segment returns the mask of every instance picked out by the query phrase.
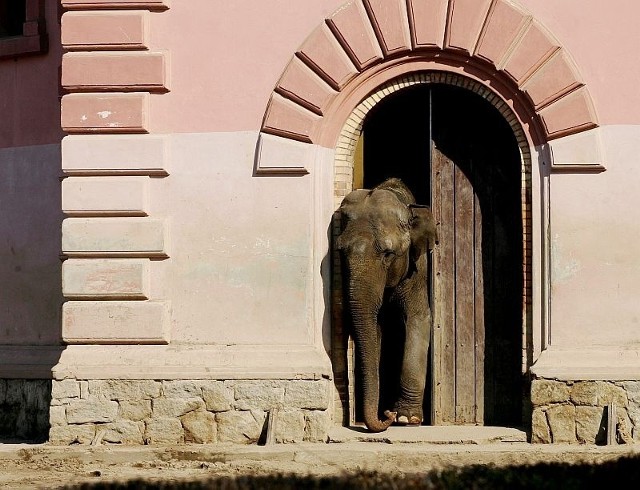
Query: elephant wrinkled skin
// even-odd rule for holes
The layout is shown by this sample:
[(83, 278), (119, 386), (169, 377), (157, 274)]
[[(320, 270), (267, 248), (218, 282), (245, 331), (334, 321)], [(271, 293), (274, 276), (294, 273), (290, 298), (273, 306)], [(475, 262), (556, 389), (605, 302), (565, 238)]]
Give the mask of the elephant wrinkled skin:
[[(436, 226), (429, 207), (417, 205), (411, 192), (399, 179), (389, 179), (372, 190), (355, 190), (345, 197), (340, 207), (342, 232), (337, 239), (337, 248), (341, 253), (344, 275), (344, 292), (353, 329), (363, 396), (363, 416), (367, 428), (374, 432), (384, 431), (395, 421), (401, 424), (419, 424), (423, 421), (422, 405), (426, 381), (427, 359), (431, 327), (431, 314), (428, 290), (428, 250), (432, 248), (436, 238)], [(380, 390), (379, 372), (382, 334), (379, 319), (380, 309), (387, 303), (399, 308), (403, 316), (405, 329), (399, 395), (394, 405), (384, 412), (386, 419), (382, 420), (378, 413)]]

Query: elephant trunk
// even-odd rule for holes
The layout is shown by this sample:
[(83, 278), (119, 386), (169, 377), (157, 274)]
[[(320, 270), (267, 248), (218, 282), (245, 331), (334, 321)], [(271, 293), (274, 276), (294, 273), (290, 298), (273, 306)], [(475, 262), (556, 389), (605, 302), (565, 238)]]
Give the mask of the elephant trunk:
[[(380, 353), (380, 329), (377, 318), (382, 301), (384, 289), (384, 284), (378, 286), (372, 283), (371, 278), (350, 269), (349, 288), (349, 304), (352, 321), (363, 394), (363, 414), (366, 427), (373, 432), (381, 432), (387, 429), (394, 421), (394, 416), (390, 416), (385, 420), (380, 420), (378, 416), (378, 409), (380, 392), (379, 377)], [(368, 273), (371, 275), (371, 268)]]

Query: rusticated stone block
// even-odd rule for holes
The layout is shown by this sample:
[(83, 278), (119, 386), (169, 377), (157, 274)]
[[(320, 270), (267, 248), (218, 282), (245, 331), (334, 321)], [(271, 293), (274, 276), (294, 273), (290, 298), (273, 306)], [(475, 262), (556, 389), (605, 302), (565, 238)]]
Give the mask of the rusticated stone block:
[(271, 382), (265, 381), (259, 382), (244, 382), (238, 383), (235, 387), (235, 393), (236, 407), (240, 410), (254, 410), (252, 409), (266, 410), (283, 407), (285, 389), (283, 383), (279, 382)]
[(195, 410), (205, 410), (205, 405), (202, 399), (198, 398), (159, 398), (154, 400), (153, 401), (153, 417), (179, 417)]
[(104, 427), (98, 428), (98, 431), (104, 431), (102, 435), (102, 441), (109, 443), (136, 445), (140, 445), (144, 444), (143, 435), (145, 424), (141, 422), (136, 422), (129, 420), (121, 420), (105, 425)]
[(264, 412), (254, 411), (229, 411), (216, 414), (216, 419), (218, 426), (218, 442), (228, 442), (244, 444), (249, 444), (256, 443), (261, 435), (266, 415)]
[(578, 406), (576, 409), (576, 434), (578, 442), (582, 443), (593, 444), (603, 442), (606, 435), (606, 425), (603, 419), (604, 412), (603, 408), (595, 406)]
[(157, 301), (67, 301), (63, 306), (62, 334), (65, 341), (69, 343), (86, 344), (165, 344), (169, 343), (170, 327), (170, 315), (168, 302)]
[(275, 418), (275, 440), (279, 443), (289, 443), (302, 442), (304, 438), (305, 421), (303, 413), (300, 411), (278, 411)]
[(112, 422), (116, 419), (118, 411), (118, 402), (101, 399), (96, 399), (80, 400), (71, 401), (67, 408), (67, 420), (69, 424), (105, 423)]
[(61, 35), (62, 43), (66, 49), (85, 49), (89, 48), (112, 49), (143, 49), (148, 48), (148, 24), (149, 12), (142, 10), (136, 11), (124, 11), (66, 12), (62, 17)]
[(186, 414), (180, 418), (180, 419), (185, 431), (185, 442), (204, 443), (211, 443), (216, 442), (217, 426), (215, 419), (215, 415), (206, 411), (194, 411)]
[(539, 380), (533, 380), (531, 386), (531, 403), (535, 406), (547, 405), (553, 403), (559, 403), (568, 402), (570, 397), (569, 388), (565, 383), (558, 381), (541, 379)]
[(325, 380), (311, 381), (295, 380), (288, 383), (285, 389), (284, 406), (288, 408), (296, 408), (324, 410), (328, 408), (329, 400), (329, 395), (328, 384)]
[(539, 408), (535, 408), (532, 413), (532, 430), (531, 443), (542, 443), (546, 444), (551, 443), (551, 435), (545, 411)]
[(120, 410), (119, 411), (119, 417), (133, 421), (141, 421), (151, 417), (152, 413), (151, 400), (124, 400), (119, 403)]
[(548, 408), (546, 412), (549, 425), (551, 430), (552, 442), (557, 443), (573, 443), (577, 442), (576, 435), (576, 410), (574, 406), (566, 404), (568, 405), (558, 405)]
[(571, 388), (571, 401), (577, 405), (598, 406), (598, 399), (597, 386), (595, 382), (585, 381), (575, 383)]
[(184, 432), (182, 424), (178, 418), (154, 418), (146, 422), (146, 428), (144, 436), (144, 440), (145, 444), (180, 444), (184, 442)]
[(58, 425), (50, 427), (49, 436), (49, 442), (52, 444), (62, 445), (79, 444), (90, 444), (95, 436), (95, 426), (92, 424), (87, 424), (83, 425)]
[(111, 400), (138, 400), (155, 398), (160, 397), (161, 383), (153, 380), (118, 380), (112, 379), (110, 380), (95, 380), (89, 381), (89, 391), (91, 395), (104, 397)]
[(224, 382), (220, 381), (210, 381), (203, 385), (202, 390), (202, 394), (208, 411), (221, 412), (231, 410), (233, 406), (234, 398), (232, 389), (226, 386)]
[(80, 398), (80, 386), (79, 382), (74, 379), (65, 379), (60, 381), (56, 380), (52, 380), (52, 389), (51, 396), (53, 399), (72, 398)]
[(305, 421), (304, 440), (310, 442), (326, 442), (330, 421), (329, 413), (327, 411), (317, 410), (313, 410), (304, 413)]

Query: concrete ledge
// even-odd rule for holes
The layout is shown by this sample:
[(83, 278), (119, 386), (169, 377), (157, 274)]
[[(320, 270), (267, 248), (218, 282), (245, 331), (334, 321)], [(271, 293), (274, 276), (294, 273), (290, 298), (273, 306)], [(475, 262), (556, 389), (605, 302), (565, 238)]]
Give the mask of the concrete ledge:
[(240, 345), (224, 346), (156, 345), (71, 345), (61, 354), (59, 363), (52, 370), (55, 379), (73, 378), (78, 379), (217, 379), (225, 380), (240, 379), (318, 379), (331, 377), (331, 367), (327, 354), (313, 346), (264, 346)]
[(572, 381), (581, 380), (606, 380), (613, 381), (636, 380), (640, 379), (640, 349), (634, 349), (619, 347), (609, 346), (605, 347), (585, 347), (572, 349), (566, 348), (551, 347), (541, 353), (540, 357), (531, 368), (531, 373), (535, 376), (541, 378)]

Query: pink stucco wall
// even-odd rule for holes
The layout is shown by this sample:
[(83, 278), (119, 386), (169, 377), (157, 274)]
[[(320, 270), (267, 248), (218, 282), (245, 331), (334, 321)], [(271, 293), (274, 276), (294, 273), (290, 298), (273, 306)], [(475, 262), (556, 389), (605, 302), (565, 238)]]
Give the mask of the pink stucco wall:
[[(294, 2), (279, 0), (219, 2), (211, 3), (204, 0), (194, 0), (190, 2), (176, 2), (168, 12), (152, 15), (152, 48), (171, 50), (173, 91), (168, 95), (152, 97), (152, 130), (159, 132), (197, 132), (254, 130), (259, 128), (271, 92), (291, 57), (311, 32), (330, 14), (343, 4), (344, 0), (324, 0), (313, 2)], [(640, 124), (640, 114), (633, 109), (640, 104), (640, 92), (634, 89), (634, 81), (640, 77), (640, 64), (626, 62), (634, 59), (640, 36), (634, 23), (640, 13), (640, 4), (627, 0), (617, 3), (615, 8), (598, 0), (569, 0), (561, 2), (550, 0), (521, 0), (522, 4), (555, 35), (573, 57), (592, 94), (602, 124)], [(189, 36), (175, 36), (175, 31), (189, 32)]]
[(58, 6), (56, 1), (46, 1), (45, 5), (46, 13), (46, 27), (49, 37), (49, 52), (45, 55), (39, 55), (0, 60), (0, 112), (2, 119), (0, 126), (0, 148), (59, 143), (63, 135), (60, 128), (59, 69), (61, 62), (60, 25), (58, 19)]

